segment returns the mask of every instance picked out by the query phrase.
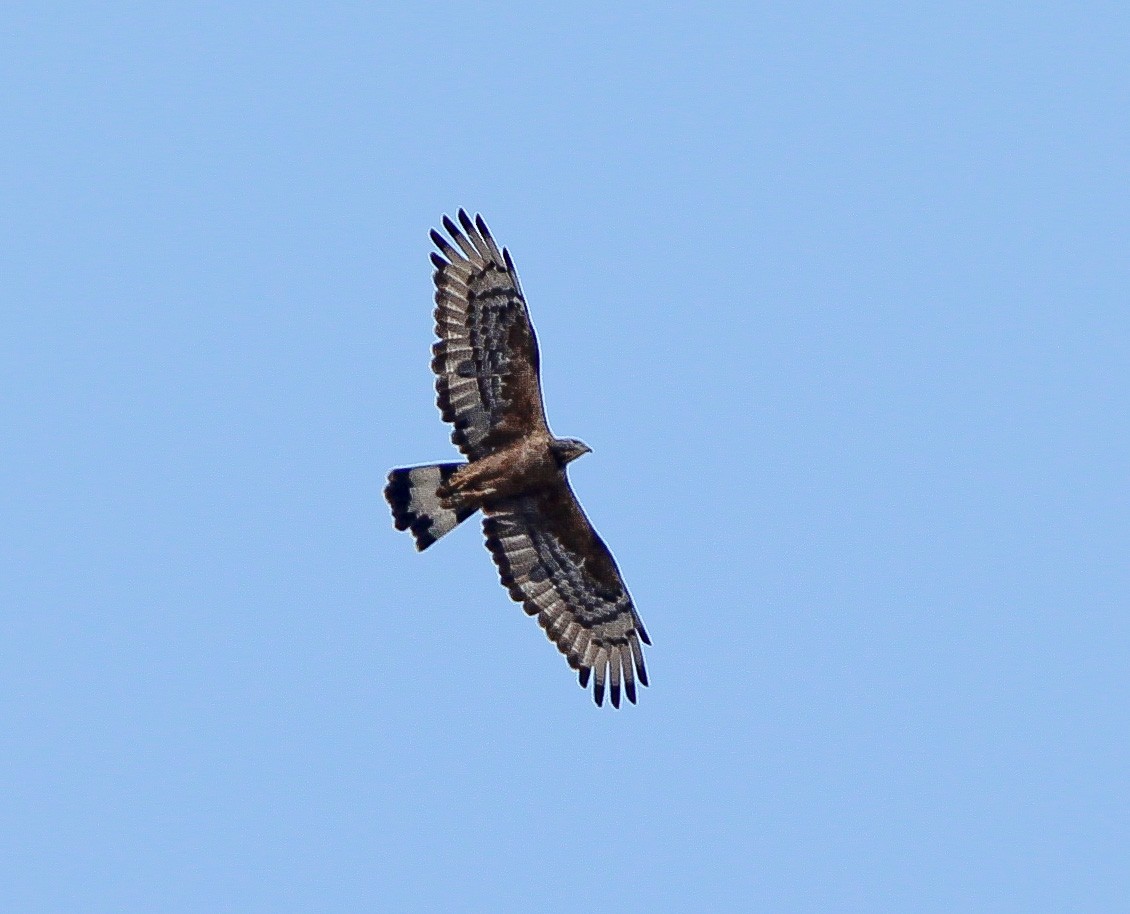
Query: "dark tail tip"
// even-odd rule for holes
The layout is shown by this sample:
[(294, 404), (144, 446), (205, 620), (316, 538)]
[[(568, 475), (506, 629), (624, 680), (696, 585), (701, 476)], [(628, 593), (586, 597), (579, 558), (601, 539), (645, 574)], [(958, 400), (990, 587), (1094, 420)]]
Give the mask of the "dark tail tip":
[(410, 490), (408, 471), (403, 469), (393, 469), (388, 476), (388, 483), (384, 490), (384, 495), (391, 509), (396, 529), (401, 530), (409, 530), (412, 515), (409, 510)]

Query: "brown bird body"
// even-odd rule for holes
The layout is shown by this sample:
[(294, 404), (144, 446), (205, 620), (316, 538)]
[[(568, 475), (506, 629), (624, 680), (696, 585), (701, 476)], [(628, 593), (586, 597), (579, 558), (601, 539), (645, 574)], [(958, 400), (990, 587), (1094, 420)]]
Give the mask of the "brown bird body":
[(555, 483), (562, 470), (550, 449), (551, 440), (548, 435), (531, 434), (460, 467), (439, 491), (444, 506), (453, 508), (462, 505), (475, 508), (488, 507), (491, 501), (519, 496)]
[(650, 642), (610, 552), (587, 519), (569, 484), (565, 466), (591, 449), (578, 440), (556, 438), (549, 430), (541, 394), (538, 344), (510, 255), (496, 245), (481, 217), (472, 220), (460, 210), (461, 230), (446, 216), (443, 223), (455, 246), (436, 231), (430, 235), (442, 254), (434, 254), (437, 342), (433, 348), (437, 400), (443, 419), (454, 424), (452, 440), (469, 459), (464, 463), (446, 463), (392, 470), (385, 492), (398, 529), (413, 531), (418, 550), (425, 549), (479, 509), (483, 511), (487, 547), (512, 598), (537, 620), (577, 672), (584, 687), (592, 676), (594, 700), (601, 705), (607, 683), (614, 707), (620, 706), (621, 686), (632, 703), (637, 699), (636, 683), (648, 685), (641, 644)]

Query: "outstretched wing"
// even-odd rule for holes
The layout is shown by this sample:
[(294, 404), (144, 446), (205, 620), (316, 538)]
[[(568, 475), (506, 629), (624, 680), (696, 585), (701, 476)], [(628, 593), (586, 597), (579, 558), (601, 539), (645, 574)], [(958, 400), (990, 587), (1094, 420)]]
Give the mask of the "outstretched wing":
[(436, 311), (436, 332), (440, 339), (433, 347), (437, 400), (443, 419), (454, 424), (452, 440), (470, 459), (478, 459), (500, 445), (532, 433), (548, 433), (540, 386), (538, 345), (509, 251), (500, 251), (480, 215), (473, 222), (463, 209), (458, 214), (462, 230), (446, 215), (442, 221), (455, 246), (434, 229), (430, 236), (442, 254), (433, 253)]
[(526, 612), (534, 616), (574, 669), (578, 669), (581, 686), (586, 686), (592, 674), (594, 700), (601, 706), (608, 680), (612, 704), (619, 708), (622, 683), (629, 702), (636, 703), (636, 682), (648, 684), (641, 643), (651, 644), (611, 553), (591, 525), (564, 477), (561, 483), (530, 495), (487, 505), (484, 526), (487, 545), (499, 569), (501, 580), (514, 600), (522, 603)]

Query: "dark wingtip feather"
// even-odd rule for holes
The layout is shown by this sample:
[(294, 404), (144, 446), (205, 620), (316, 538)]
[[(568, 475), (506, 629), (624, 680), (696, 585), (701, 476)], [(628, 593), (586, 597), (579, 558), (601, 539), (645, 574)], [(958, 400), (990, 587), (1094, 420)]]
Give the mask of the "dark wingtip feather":
[(460, 208), (458, 212), (458, 218), (460, 223), (466, 232), (470, 233), (474, 232), (474, 224), (464, 208)]
[(442, 223), (444, 227), (452, 237), (457, 237), (460, 233), (458, 228), (449, 216), (445, 214), (442, 219)]
[[(450, 264), (443, 256), (437, 252), (430, 252), (430, 259), (433, 264), (439, 271), (443, 271)], [(432, 234), (434, 237), (437, 233), (433, 230)]]
[(475, 220), (475, 224), (480, 233), (482, 234), (485, 239), (490, 239), (491, 235), (481, 214), (476, 214)]
[(579, 682), (582, 688), (587, 688), (591, 673), (591, 667), (583, 666), (579, 668), (578, 676)]
[(611, 702), (614, 708), (618, 709), (620, 707), (621, 693), (619, 684), (614, 683), (611, 687), (610, 692)]
[(640, 638), (646, 645), (651, 646), (652, 644), (650, 638), (641, 622), (637, 616), (635, 620), (635, 627)]
[(594, 680), (593, 698), (598, 707), (602, 707), (603, 705), (605, 693), (605, 683), (599, 676)]
[(515, 267), (508, 249), (504, 247), (502, 252), (504, 261), (509, 272), (516, 272)]
[(634, 679), (628, 678), (625, 682), (625, 691), (628, 701), (634, 705), (637, 703), (637, 696)]

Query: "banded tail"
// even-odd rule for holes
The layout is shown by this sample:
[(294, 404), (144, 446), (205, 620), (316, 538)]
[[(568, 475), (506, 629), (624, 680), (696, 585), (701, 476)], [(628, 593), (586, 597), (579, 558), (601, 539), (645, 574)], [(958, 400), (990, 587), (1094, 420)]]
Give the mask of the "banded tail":
[(463, 463), (443, 463), (439, 464), (395, 469), (390, 472), (384, 493), (392, 512), (397, 530), (411, 530), (416, 542), (416, 549), (422, 551), (451, 530), (477, 510), (472, 508), (451, 509), (441, 506), (437, 490)]

